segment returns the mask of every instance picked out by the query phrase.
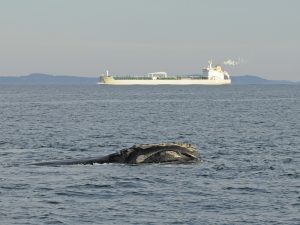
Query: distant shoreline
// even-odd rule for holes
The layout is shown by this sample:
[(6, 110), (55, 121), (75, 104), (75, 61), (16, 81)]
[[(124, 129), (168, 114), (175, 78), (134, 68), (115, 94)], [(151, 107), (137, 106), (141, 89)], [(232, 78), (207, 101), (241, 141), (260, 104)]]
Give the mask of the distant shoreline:
[[(96, 85), (99, 81), (99, 77), (90, 77), (58, 75), (43, 74), (39, 73), (34, 73), (36, 74), (32, 74), (21, 76), (14, 76), (10, 77), (6, 76), (0, 77), (0, 85)], [(261, 85), (280, 84), (284, 84), (299, 85), (300, 81), (297, 82), (285, 80), (270, 80), (262, 78), (258, 76), (250, 75), (245, 75), (241, 76), (231, 76), (232, 85), (243, 85), (256, 84)]]

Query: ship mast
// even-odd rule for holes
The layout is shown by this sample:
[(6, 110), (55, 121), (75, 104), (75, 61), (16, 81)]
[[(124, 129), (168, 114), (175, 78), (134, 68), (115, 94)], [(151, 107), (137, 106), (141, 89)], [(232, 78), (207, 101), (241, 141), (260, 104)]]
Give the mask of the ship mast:
[(209, 65), (209, 69), (212, 69), (212, 59), (208, 61)]

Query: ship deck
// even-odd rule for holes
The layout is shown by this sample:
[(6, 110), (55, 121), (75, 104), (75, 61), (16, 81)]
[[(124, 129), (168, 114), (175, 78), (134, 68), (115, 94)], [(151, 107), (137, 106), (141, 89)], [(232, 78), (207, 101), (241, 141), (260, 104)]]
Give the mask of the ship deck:
[[(170, 77), (158, 77), (157, 80), (208, 80), (208, 77), (204, 76), (174, 76)], [(113, 76), (113, 79), (116, 80), (154, 80), (150, 77), (136, 76)]]

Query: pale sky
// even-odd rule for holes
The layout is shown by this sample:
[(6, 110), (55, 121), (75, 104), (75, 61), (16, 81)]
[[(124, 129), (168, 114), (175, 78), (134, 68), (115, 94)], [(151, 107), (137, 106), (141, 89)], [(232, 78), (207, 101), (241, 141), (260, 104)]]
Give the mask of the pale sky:
[(207, 60), (212, 59), (214, 63), (222, 64), (226, 59), (241, 60), (238, 66), (222, 66), (232, 75), (257, 75), (269, 79), (277, 79), (300, 80), (299, 66), (300, 62), (300, 0), (138, 0), (0, 0), (0, 76), (24, 75), (32, 73), (44, 73), (62, 75), (90, 76), (97, 77), (107, 69), (113, 74), (123, 75), (130, 74), (142, 75), (149, 72), (164, 71), (170, 74), (182, 74), (201, 73), (202, 68), (207, 66)]

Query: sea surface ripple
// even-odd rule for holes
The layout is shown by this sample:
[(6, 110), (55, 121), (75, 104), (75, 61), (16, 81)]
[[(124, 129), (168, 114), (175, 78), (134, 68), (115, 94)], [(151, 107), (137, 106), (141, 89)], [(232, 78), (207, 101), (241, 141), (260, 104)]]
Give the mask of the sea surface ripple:
[[(212, 224), (300, 224), (300, 103), (300, 85), (262, 85), (209, 87), (195, 86), (126, 86), (87, 86), (0, 86), (0, 224)], [(29, 163), (44, 161), (106, 155), (135, 144), (159, 142), (189, 142), (196, 145), (205, 161), (198, 164), (178, 165), (153, 164), (137, 166), (110, 164), (86, 166), (82, 165), (53, 167), (49, 166), (34, 166)]]

